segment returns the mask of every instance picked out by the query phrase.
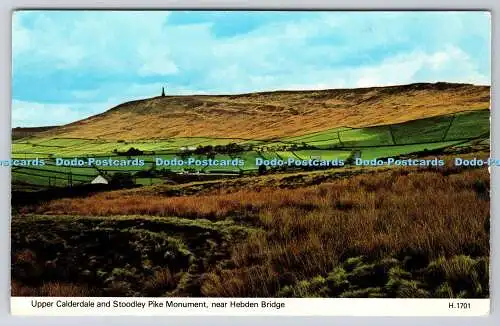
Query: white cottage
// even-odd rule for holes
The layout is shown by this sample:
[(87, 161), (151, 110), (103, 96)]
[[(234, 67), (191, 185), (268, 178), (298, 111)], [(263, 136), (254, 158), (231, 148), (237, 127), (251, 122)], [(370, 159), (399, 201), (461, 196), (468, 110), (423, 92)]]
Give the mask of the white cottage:
[(95, 179), (91, 181), (91, 184), (107, 184), (109, 183), (107, 179), (100, 175), (98, 175)]

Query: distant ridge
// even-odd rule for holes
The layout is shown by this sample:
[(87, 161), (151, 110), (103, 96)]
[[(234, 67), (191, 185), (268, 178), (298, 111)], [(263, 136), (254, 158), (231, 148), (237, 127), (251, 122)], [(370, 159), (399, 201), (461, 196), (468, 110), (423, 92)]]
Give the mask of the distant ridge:
[(120, 104), (103, 113), (63, 126), (51, 128), (38, 134), (43, 136), (113, 139), (147, 139), (177, 137), (202, 137), (267, 138), (298, 135), (348, 125), (354, 127), (394, 123), (468, 110), (489, 108), (490, 100), (490, 86), (479, 86), (468, 84), (438, 82), (378, 87), (316, 90), (282, 90), (231, 95), (170, 95), (132, 101)]
[(18, 127), (12, 128), (12, 139), (18, 139), (33, 136), (39, 133), (50, 130), (58, 127), (56, 126), (45, 126), (43, 127)]

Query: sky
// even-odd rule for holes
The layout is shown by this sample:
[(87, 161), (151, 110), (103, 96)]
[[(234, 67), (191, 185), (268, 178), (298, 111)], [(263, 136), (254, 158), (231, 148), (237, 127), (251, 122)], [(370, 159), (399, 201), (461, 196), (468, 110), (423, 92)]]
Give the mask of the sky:
[(485, 12), (290, 12), (124, 11), (17, 11), (12, 15), (12, 127), (60, 125), (88, 117), (127, 101), (161, 95), (162, 86), (168, 95), (203, 94), (230, 94), (277, 90), (301, 90), (382, 86), (420, 82), (460, 82), (487, 85), (491, 83), (490, 14)]

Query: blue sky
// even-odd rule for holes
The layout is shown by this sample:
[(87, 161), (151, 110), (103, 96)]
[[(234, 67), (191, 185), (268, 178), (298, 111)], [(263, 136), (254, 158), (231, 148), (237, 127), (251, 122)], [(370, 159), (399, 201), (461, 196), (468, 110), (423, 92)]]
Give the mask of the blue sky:
[(284, 89), (309, 89), (346, 88), (443, 81), (490, 85), (490, 14), (483, 12), (250, 12), (156, 11), (146, 12), (114, 11), (20, 11), (13, 14), (12, 126), (37, 126), (69, 123), (104, 111), (125, 101), (159, 95), (164, 85), (168, 94), (225, 94)]

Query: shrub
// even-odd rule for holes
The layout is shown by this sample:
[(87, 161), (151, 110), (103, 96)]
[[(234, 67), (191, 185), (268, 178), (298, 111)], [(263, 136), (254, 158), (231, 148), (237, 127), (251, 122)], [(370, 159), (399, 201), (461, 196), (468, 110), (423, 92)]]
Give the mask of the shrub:
[(327, 280), (321, 276), (317, 276), (309, 280), (302, 280), (298, 282), (294, 285), (288, 285), (282, 288), (278, 293), (278, 297), (298, 297), (302, 298), (323, 297), (327, 297), (329, 291), (327, 287)]
[(155, 271), (153, 276), (152, 276), (146, 281), (144, 286), (146, 294), (150, 296), (159, 296), (163, 295), (168, 291), (175, 289), (179, 280), (179, 276), (182, 274), (173, 275), (168, 267), (164, 268), (161, 268)]
[[(475, 297), (481, 295), (482, 293), (483, 286), (481, 281), (486, 281), (480, 279), (478, 274), (477, 267), (479, 267), (473, 258), (461, 255), (460, 256), (456, 256), (446, 262), (443, 266), (447, 280), (455, 293), (460, 293), (464, 291), (470, 296)], [(488, 287), (487, 282), (484, 286)]]
[(68, 283), (54, 282), (44, 283), (38, 287), (29, 287), (22, 284), (18, 282), (13, 280), (11, 284), (11, 296), (30, 296), (53, 297), (84, 297), (95, 296), (99, 292), (95, 289), (91, 289), (84, 285), (79, 285)]
[(341, 267), (338, 267), (328, 274), (327, 281), (330, 292), (332, 296), (336, 296), (341, 293), (348, 289), (350, 285), (349, 281), (347, 279), (347, 274), (345, 270)]
[(360, 256), (356, 257), (353, 257), (349, 258), (345, 261), (343, 265), (345, 270), (349, 272), (353, 271), (356, 268), (360, 266), (364, 263), (364, 257)]
[(125, 187), (134, 185), (134, 181), (132, 176), (130, 173), (118, 172), (112, 175), (110, 180), (110, 184), (116, 186)]
[(458, 255), (447, 260), (442, 257), (430, 263), (426, 271), (424, 276), (430, 287), (437, 288), (436, 295), (441, 297), (445, 295), (465, 297), (486, 297), (489, 293), (489, 274), (487, 271), (488, 262), (487, 258), (483, 258), (476, 260), (468, 256)]
[(437, 288), (434, 293), (434, 297), (441, 298), (454, 298), (455, 296), (453, 290), (450, 285), (446, 282), (445, 282), (440, 285)]
[(387, 296), (383, 293), (383, 290), (379, 287), (371, 287), (369, 288), (360, 289), (354, 290), (350, 290), (343, 293), (340, 297), (345, 298), (379, 298)]

